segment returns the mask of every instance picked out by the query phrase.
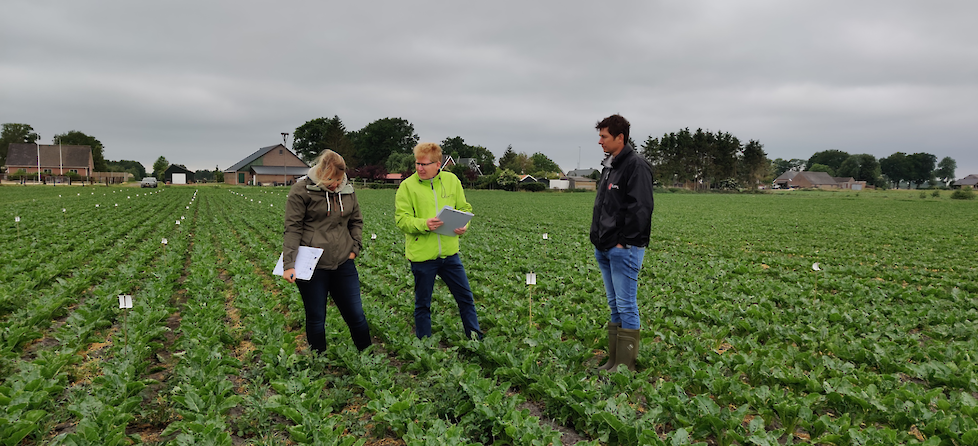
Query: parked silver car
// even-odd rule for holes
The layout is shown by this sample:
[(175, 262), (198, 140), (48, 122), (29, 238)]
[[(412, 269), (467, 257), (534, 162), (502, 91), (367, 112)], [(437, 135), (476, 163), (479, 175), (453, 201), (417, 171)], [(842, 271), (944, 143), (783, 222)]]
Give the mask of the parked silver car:
[(147, 178), (143, 178), (140, 182), (140, 187), (143, 188), (147, 187), (156, 188), (158, 185), (156, 178), (152, 177), (145, 177)]

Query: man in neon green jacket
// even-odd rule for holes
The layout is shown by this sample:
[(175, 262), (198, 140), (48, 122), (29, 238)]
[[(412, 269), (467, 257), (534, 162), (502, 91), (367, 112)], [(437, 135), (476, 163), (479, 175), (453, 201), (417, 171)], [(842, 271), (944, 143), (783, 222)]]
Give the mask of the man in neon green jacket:
[(461, 183), (453, 173), (441, 171), (442, 150), (436, 143), (420, 143), (414, 149), (417, 171), (401, 183), (396, 194), (395, 223), (405, 235), (405, 254), (410, 262), (415, 281), (415, 331), (418, 338), (431, 337), (431, 299), (436, 275), (441, 277), (453, 295), (458, 306), (466, 337), (477, 336), (482, 337), (473, 297), (464, 268), (459, 257), (459, 237), (465, 233), (468, 225), (454, 229), (454, 236), (441, 235), (433, 232), (444, 224), (435, 216), (443, 207), (448, 206), (461, 211), (471, 212), (472, 208), (465, 198)]

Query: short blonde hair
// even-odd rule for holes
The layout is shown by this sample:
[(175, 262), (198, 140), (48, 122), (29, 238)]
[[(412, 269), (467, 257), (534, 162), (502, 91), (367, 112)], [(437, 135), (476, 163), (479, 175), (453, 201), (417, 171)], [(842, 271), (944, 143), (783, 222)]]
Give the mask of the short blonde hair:
[(416, 159), (426, 155), (429, 159), (429, 161), (441, 163), (442, 157), (442, 149), (438, 144), (429, 142), (424, 142), (414, 146), (413, 153)]
[(341, 174), (345, 174), (346, 164), (342, 156), (335, 152), (329, 149), (326, 149), (318, 156), (313, 170), (321, 183), (322, 182), (334, 175)]

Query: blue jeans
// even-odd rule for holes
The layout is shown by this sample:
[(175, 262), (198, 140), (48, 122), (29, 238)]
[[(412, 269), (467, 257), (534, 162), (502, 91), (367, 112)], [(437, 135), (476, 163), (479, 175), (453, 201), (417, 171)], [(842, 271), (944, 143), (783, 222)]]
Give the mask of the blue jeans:
[(641, 329), (637, 300), (638, 274), (644, 258), (645, 248), (641, 247), (630, 246), (626, 248), (619, 248), (615, 247), (604, 251), (595, 249), (595, 254), (605, 287), (608, 303), (611, 313), (611, 322), (620, 324), (623, 329)]
[(466, 337), (470, 338), (472, 333), (476, 333), (478, 337), (482, 337), (474, 300), (463, 265), (458, 254), (449, 257), (420, 262), (411, 262), (411, 269), (415, 279), (415, 309), (414, 313), (416, 337), (421, 338), (431, 336), (431, 301), (436, 274), (441, 277), (456, 300)]
[(306, 316), (306, 330), (307, 340), (311, 348), (318, 352), (326, 351), (325, 326), (327, 295), (331, 296), (336, 306), (348, 327), (352, 338), (357, 348), (362, 351), (371, 344), (369, 329), (362, 307), (358, 272), (353, 260), (347, 260), (335, 270), (316, 269), (310, 280), (296, 280), (296, 284), (302, 297)]

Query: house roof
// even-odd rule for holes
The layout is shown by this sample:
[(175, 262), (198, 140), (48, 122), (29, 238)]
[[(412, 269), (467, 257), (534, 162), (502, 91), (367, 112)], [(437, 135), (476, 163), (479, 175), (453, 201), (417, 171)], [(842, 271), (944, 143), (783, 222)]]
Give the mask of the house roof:
[[(228, 168), (223, 172), (229, 172), (246, 171), (248, 166), (266, 154), (275, 149), (280, 147), (289, 150), (282, 144), (277, 144), (271, 146), (263, 147), (237, 163)], [(306, 168), (310, 167), (307, 164)], [(305, 164), (304, 160), (302, 164)]]
[(449, 155), (443, 155), (441, 164), (441, 168), (445, 169), (448, 165), (450, 160), (452, 165), (456, 165), (457, 164), (453, 157)]
[(969, 175), (963, 179), (954, 181), (954, 186), (973, 186), (978, 185), (978, 175)]
[(775, 182), (782, 181), (789, 181), (795, 177), (799, 172), (794, 170), (788, 170), (783, 173), (775, 179)]
[(250, 166), (250, 170), (252, 170), (259, 175), (306, 175), (311, 168), (304, 166), (290, 166), (286, 167), (280, 166), (259, 166)]
[(72, 167), (79, 167), (88, 168), (92, 159), (91, 147), (86, 145), (38, 145), (31, 143), (10, 143), (6, 161), (8, 166), (36, 166), (38, 162), (38, 151), (40, 151), (40, 165), (48, 167), (63, 165), (65, 168)]
[(577, 176), (584, 177), (588, 176), (597, 171), (598, 169), (589, 168), (585, 169), (577, 169), (566, 172), (568, 177), (573, 177)]
[(476, 158), (460, 158), (457, 163), (458, 165), (467, 166), (470, 170), (474, 169), (479, 175), (483, 175), (481, 169)]
[(800, 177), (804, 178), (809, 182), (814, 185), (835, 185), (839, 183), (835, 180), (825, 172), (814, 172), (804, 171), (800, 172), (791, 179), (794, 180)]
[(172, 164), (163, 172), (172, 174), (173, 173), (186, 173), (193, 174), (196, 173), (186, 168), (185, 166), (176, 164)]

